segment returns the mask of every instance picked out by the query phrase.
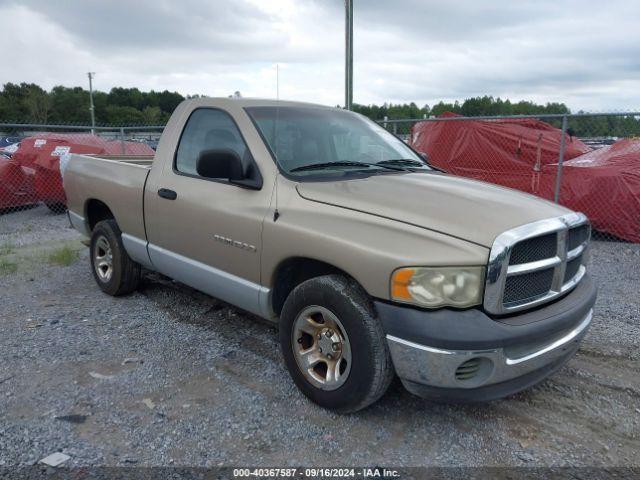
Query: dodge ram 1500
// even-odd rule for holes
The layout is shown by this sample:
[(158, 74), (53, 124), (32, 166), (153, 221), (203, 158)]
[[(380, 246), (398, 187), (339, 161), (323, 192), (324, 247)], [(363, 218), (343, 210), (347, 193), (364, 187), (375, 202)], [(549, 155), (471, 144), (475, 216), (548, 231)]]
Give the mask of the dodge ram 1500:
[(196, 99), (183, 102), (172, 115), (153, 158), (104, 158), (73, 154), (65, 165), (64, 182), (71, 225), (90, 238), (91, 267), (98, 286), (109, 295), (123, 295), (135, 290), (143, 269), (153, 270), (278, 324), (282, 354), (293, 381), (308, 398), (327, 408), (349, 413), (365, 407), (381, 397), (396, 374), (411, 393), (443, 401), (482, 401), (498, 398), (534, 385), (562, 366), (576, 351), (591, 322), (597, 289), (585, 269), (591, 228), (585, 216), (527, 194), (442, 173), (395, 136), (365, 117), (345, 110), (295, 102), (240, 99)]

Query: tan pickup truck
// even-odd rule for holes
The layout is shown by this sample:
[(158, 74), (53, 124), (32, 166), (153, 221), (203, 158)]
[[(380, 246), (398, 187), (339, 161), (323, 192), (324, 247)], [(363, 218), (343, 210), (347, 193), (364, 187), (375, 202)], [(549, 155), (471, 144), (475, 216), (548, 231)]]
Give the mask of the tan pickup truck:
[(73, 154), (63, 172), (71, 224), (91, 239), (91, 267), (100, 289), (113, 296), (135, 291), (142, 269), (154, 270), (278, 324), (282, 354), (292, 378), (303, 393), (319, 404), (345, 413), (366, 407), (383, 395), (395, 373), (410, 392), (440, 401), (482, 401), (498, 398), (534, 385), (562, 366), (576, 351), (591, 322), (597, 289), (585, 270), (590, 227), (586, 217), (546, 201), (502, 187), (451, 176), (430, 167), (426, 160), (389, 132), (360, 115), (335, 108), (293, 102), (235, 99), (198, 99), (183, 102), (173, 114), (161, 138), (154, 158), (101, 158)]

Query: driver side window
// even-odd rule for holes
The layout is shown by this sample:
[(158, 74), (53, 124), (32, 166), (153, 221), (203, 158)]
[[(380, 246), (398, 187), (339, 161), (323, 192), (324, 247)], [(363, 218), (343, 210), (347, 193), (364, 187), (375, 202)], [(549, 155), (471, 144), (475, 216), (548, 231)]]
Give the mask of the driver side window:
[(248, 152), (247, 147), (238, 129), (229, 114), (221, 110), (208, 108), (199, 108), (192, 113), (185, 126), (177, 149), (175, 161), (175, 168), (178, 172), (199, 177), (196, 168), (196, 164), (201, 151), (216, 149), (233, 151), (244, 161)]

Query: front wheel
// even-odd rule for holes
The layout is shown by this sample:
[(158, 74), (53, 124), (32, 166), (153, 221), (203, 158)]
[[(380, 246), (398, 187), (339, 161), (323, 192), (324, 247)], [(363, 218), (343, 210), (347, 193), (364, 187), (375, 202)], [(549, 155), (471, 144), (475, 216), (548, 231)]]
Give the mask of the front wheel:
[(375, 402), (385, 393), (393, 377), (393, 369), (383, 330), (367, 295), (356, 282), (341, 275), (328, 275), (307, 280), (295, 288), (285, 302), (280, 321), (280, 342), (286, 365), (296, 385), (311, 400), (323, 407), (344, 413), (355, 412)]
[(92, 270), (95, 280), (103, 292), (113, 296), (125, 295), (134, 291), (138, 286), (141, 275), (141, 267), (129, 257), (122, 243), (120, 230), (115, 220), (111, 219), (98, 222), (92, 232), (90, 248), (90, 257)]

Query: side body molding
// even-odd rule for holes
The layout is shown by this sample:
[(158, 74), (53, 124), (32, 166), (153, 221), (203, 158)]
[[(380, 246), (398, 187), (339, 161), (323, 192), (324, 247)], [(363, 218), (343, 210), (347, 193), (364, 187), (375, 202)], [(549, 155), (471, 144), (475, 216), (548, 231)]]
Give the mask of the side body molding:
[(152, 263), (147, 249), (147, 242), (131, 235), (123, 233), (121, 236), (124, 247), (131, 259), (140, 264), (144, 267), (151, 270), (156, 270)]
[[(188, 258), (154, 245), (124, 232), (121, 237), (125, 250), (132, 259), (147, 269), (159, 272), (194, 288), (226, 302), (244, 309), (269, 321), (277, 322), (270, 306), (270, 289), (194, 260)], [(69, 210), (68, 215), (72, 226), (85, 235), (88, 234), (85, 219)]]
[(85, 217), (82, 216), (68, 209), (67, 211), (67, 215), (70, 222), (71, 226), (83, 235), (87, 237), (91, 237), (91, 233), (89, 230)]
[(275, 321), (269, 306), (270, 296), (270, 290), (267, 288), (213, 267), (149, 243), (148, 248), (148, 253), (155, 270), (161, 273), (203, 292), (239, 307), (270, 321)]

